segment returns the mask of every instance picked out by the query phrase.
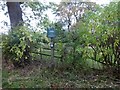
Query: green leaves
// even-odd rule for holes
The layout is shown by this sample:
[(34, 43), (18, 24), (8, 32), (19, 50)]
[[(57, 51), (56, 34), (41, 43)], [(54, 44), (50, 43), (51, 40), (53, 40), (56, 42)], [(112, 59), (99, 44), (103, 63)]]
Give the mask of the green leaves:
[(17, 27), (10, 31), (8, 35), (5, 37), (7, 39), (3, 39), (3, 53), (5, 58), (7, 58), (7, 59), (12, 61), (14, 65), (15, 62), (19, 63), (18, 66), (23, 63), (24, 63), (25, 58), (26, 60), (30, 58), (30, 55), (31, 49), (30, 49), (32, 45), (32, 36), (31, 38), (30, 33), (27, 28), (22, 26), (23, 27)]
[[(81, 21), (77, 22), (72, 28), (73, 32), (72, 30), (67, 36), (69, 39), (69, 47), (70, 46), (76, 49), (74, 53), (76, 53), (77, 52), (81, 53), (82, 51), (82, 59), (85, 60), (90, 59), (94, 59), (96, 61), (101, 62), (105, 62), (107, 60), (106, 64), (114, 65), (115, 64), (111, 63), (111, 60), (114, 61), (116, 56), (114, 52), (116, 51), (115, 48), (116, 47), (118, 47), (120, 42), (118, 38), (120, 31), (118, 31), (117, 24), (115, 24), (115, 21), (119, 21), (117, 19), (117, 3), (111, 3), (110, 5), (103, 7), (105, 8), (98, 7), (97, 11), (89, 11), (89, 10), (85, 12), (84, 17)], [(73, 39), (76, 38), (76, 40)], [(74, 43), (72, 44), (70, 44), (70, 43)], [(74, 55), (73, 53), (73, 58), (74, 56)]]
[[(83, 60), (89, 60), (91, 59), (100, 62), (100, 61), (106, 64), (111, 64), (110, 60), (111, 61), (115, 61), (116, 57), (117, 59), (117, 54), (115, 53), (119, 53), (119, 50), (117, 50), (119, 46), (120, 42), (119, 37), (120, 32), (118, 29), (118, 21), (117, 16), (118, 14), (116, 8), (117, 10), (117, 4), (115, 3), (111, 3), (111, 4), (104, 7), (101, 7), (97, 5), (95, 6), (94, 10), (90, 9), (86, 9), (84, 12), (83, 16), (79, 16), (78, 11), (82, 9), (78, 6), (82, 4), (80, 2), (76, 9), (74, 5), (71, 6), (73, 10), (74, 11), (70, 10), (70, 3), (63, 3), (63, 6), (59, 6), (60, 7), (58, 11), (55, 11), (61, 14), (61, 17), (58, 22), (52, 24), (46, 14), (41, 20), (40, 18), (41, 16), (41, 12), (42, 12), (48, 7), (43, 7), (45, 6), (40, 3), (37, 2), (33, 3), (29, 3), (29, 4), (32, 9), (36, 19), (40, 20), (40, 24), (39, 22), (37, 26), (43, 30), (43, 28), (47, 28), (49, 26), (54, 26), (57, 33), (57, 37), (55, 39), (55, 49), (57, 49), (57, 53), (61, 54), (63, 57), (66, 63), (71, 63), (75, 65), (74, 63), (78, 64), (79, 63)], [(19, 27), (21, 28), (17, 28), (13, 31), (11, 31), (7, 37), (4, 42), (4, 51), (5, 55), (10, 57), (10, 59), (14, 58), (15, 61), (21, 61), (22, 57), (25, 60), (29, 59), (28, 55), (25, 54), (25, 52), (29, 52), (26, 54), (30, 54), (32, 47), (33, 49), (39, 52), (41, 48), (42, 49), (41, 45), (42, 46), (48, 47), (48, 43), (51, 41), (47, 38), (45, 33), (35, 32), (30, 32), (24, 27)], [(67, 24), (70, 30), (66, 31), (64, 31), (63, 26)], [(75, 21), (75, 25), (71, 24), (71, 17), (74, 17)], [(84, 7), (88, 8), (90, 6), (88, 5)], [(78, 14), (78, 17), (74, 16)]]

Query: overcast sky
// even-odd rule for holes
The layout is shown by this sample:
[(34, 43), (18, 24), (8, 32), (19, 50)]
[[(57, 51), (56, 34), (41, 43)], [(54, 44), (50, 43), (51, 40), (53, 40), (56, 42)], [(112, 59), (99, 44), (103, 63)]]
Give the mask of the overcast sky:
[[(8, 22), (9, 26), (10, 24), (9, 17), (7, 17), (4, 15), (2, 9), (1, 11), (1, 6), (0, 8), (0, 33), (5, 32), (9, 31), (7, 30), (9, 29), (5, 26), (3, 25), (5, 24), (1, 23), (2, 20), (3, 22), (3, 20)], [(96, 2), (98, 4), (109, 4), (110, 0), (91, 0), (89, 1)], [(61, 0), (48, 0), (50, 1), (46, 0), (39, 0), (42, 2), (46, 4), (50, 2), (56, 2), (54, 3), (59, 4)], [(49, 9), (47, 12), (49, 17), (51, 20), (52, 22), (55, 18), (55, 17)], [(30, 23), (32, 23), (32, 25), (35, 25), (34, 21)], [(28, 10), (27, 12), (29, 12)], [(7, 8), (6, 9), (7, 11)]]

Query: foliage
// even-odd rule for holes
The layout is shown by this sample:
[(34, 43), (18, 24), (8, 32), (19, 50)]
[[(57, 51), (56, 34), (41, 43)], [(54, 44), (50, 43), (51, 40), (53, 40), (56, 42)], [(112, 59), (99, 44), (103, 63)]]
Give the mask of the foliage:
[[(118, 26), (118, 12), (117, 7), (118, 9), (117, 3), (109, 3), (111, 4), (104, 7), (101, 7), (97, 5), (95, 7), (96, 10), (95, 11), (91, 10), (86, 10), (83, 17), (74, 25), (71, 26), (70, 31), (71, 32), (64, 31), (61, 35), (60, 33), (61, 38), (59, 40), (59, 51), (60, 51), (62, 56), (63, 56), (64, 63), (68, 62), (73, 64), (73, 66), (81, 66), (81, 65), (84, 66), (85, 64), (81, 63), (83, 62), (87, 63), (85, 62), (88, 60), (93, 60), (99, 63), (106, 64), (104, 65), (116, 68), (115, 71), (118, 71), (119, 67), (119, 58), (120, 54), (119, 50), (120, 40), (120, 35), (119, 37), (120, 32)], [(57, 27), (55, 28), (59, 29), (59, 27)], [(61, 33), (62, 31), (62, 26), (61, 28)], [(65, 42), (62, 41), (65, 40)]]
[(32, 39), (30, 35), (30, 33), (27, 28), (22, 26), (23, 27), (17, 27), (12, 30), (7, 34), (9, 35), (4, 35), (3, 38), (3, 56), (7, 62), (9, 60), (13, 62), (13, 63), (16, 67), (23, 66), (29, 63), (30, 63), (31, 57), (30, 53), (32, 48)]
[[(44, 29), (48, 26), (50, 22), (48, 17), (46, 13), (44, 13), (48, 10), (49, 6), (40, 2), (27, 2), (21, 5), (25, 18), (24, 19), (26, 25), (29, 26), (31, 27), (29, 28), (32, 28), (35, 32), (35, 30)], [(31, 14), (29, 15), (28, 16), (26, 12), (28, 8), (29, 9), (30, 9)], [(30, 24), (32, 21), (35, 21), (36, 25), (34, 26)]]
[[(72, 4), (71, 0), (70, 2), (61, 2), (60, 5), (51, 6), (45, 6), (40, 3), (34, 2), (36, 3), (27, 3), (32, 10), (34, 14), (35, 15), (30, 18), (34, 18), (36, 20), (40, 20), (40, 21), (37, 26), (40, 27), (41, 31), (46, 28), (52, 26), (54, 27), (57, 33), (57, 35), (55, 39), (54, 38), (55, 44), (55, 49), (57, 53), (61, 55), (61, 62), (66, 65), (69, 64), (72, 68), (87, 67), (88, 67), (88, 63), (93, 61), (106, 66), (113, 67), (118, 71), (118, 70), (120, 66), (119, 60), (120, 52), (120, 35), (119, 37), (120, 31), (118, 27), (119, 20), (118, 19), (118, 10), (117, 3), (110, 3), (110, 5), (104, 6), (100, 6), (93, 3), (89, 3), (77, 2), (77, 1)], [(38, 32), (39, 31), (32, 32), (22, 29), (22, 32), (20, 28), (19, 30), (16, 30), (12, 31), (6, 36), (4, 36), (8, 39), (4, 40), (3, 45), (4, 49), (3, 50), (5, 55), (10, 59), (15, 62), (22, 61), (22, 57), (28, 59), (24, 55), (24, 50), (26, 50), (26, 46), (29, 50), (25, 52), (29, 53), (28, 56), (30, 55), (31, 49), (34, 49), (31, 51), (39, 51), (44, 48), (41, 46), (46, 46), (48, 49), (50, 41), (51, 40), (46, 37), (46, 33)], [(48, 7), (53, 8), (55, 14), (59, 17), (57, 22), (53, 23), (51, 23), (46, 15), (44, 16), (41, 15)], [(67, 26), (67, 29), (64, 28), (64, 26)], [(23, 31), (26, 34), (22, 35)], [(54, 5), (52, 2), (50, 5)], [(73, 25), (73, 21), (75, 20), (74, 24)]]
[[(80, 3), (76, 1), (72, 4), (71, 0), (68, 0), (71, 2), (61, 2), (58, 6), (54, 3), (50, 3), (51, 6), (44, 6), (43, 4), (36, 2), (25, 3), (23, 4), (28, 6), (33, 9), (32, 10), (35, 16), (31, 16), (32, 19), (39, 20), (37, 29), (40, 29), (40, 31), (35, 31), (34, 27), (33, 30), (34, 32), (26, 27), (22, 26), (23, 27), (17, 27), (13, 29), (7, 34), (2, 34), (2, 42), (0, 45), (2, 45), (3, 57), (6, 62), (10, 61), (17, 67), (24, 66), (28, 64), (32, 61), (31, 65), (27, 66), (23, 69), (18, 69), (12, 70), (9, 66), (4, 66), (3, 75), (4, 76), (3, 81), (3, 87), (25, 87), (35, 87), (33, 88), (40, 87), (119, 87), (119, 81), (120, 59), (120, 31), (118, 26), (119, 22), (118, 3), (111, 3), (105, 6), (100, 6), (93, 3), (81, 2)], [(54, 58), (55, 62), (51, 61), (57, 66), (53, 69), (51, 64), (51, 68), (49, 69), (51, 62), (49, 61), (51, 52), (49, 44), (50, 44), (50, 39), (46, 35), (46, 28), (51, 26), (54, 27), (56, 31), (56, 36), (54, 40), (55, 44), (54, 52), (55, 52), (54, 56), (60, 56), (60, 63), (58, 59)], [(48, 17), (42, 14), (48, 7), (53, 9), (58, 16), (60, 16), (59, 20), (55, 23), (51, 23)], [(39, 53), (43, 50), (45, 56)], [(12, 71), (6, 73), (6, 68)], [(73, 16), (75, 20), (74, 24), (72, 23), (73, 17)], [(64, 26), (68, 26), (66, 30)], [(85, 11), (83, 14), (81, 10)], [(48, 50), (44, 50), (45, 47)], [(31, 22), (28, 17), (29, 22)], [(38, 52), (37, 54), (33, 52)], [(2, 64), (5, 65), (6, 63)], [(102, 67), (105, 66), (105, 68)]]
[[(105, 7), (101, 13), (101, 14), (98, 13), (91, 15), (94, 23), (92, 23), (92, 25), (89, 23), (90, 26), (87, 26), (92, 29), (94, 24), (95, 35), (94, 33), (95, 40), (94, 38), (95, 42), (92, 41), (93, 44), (95, 44), (95, 47), (92, 49), (96, 49), (93, 51), (96, 52), (100, 57), (100, 53), (102, 53), (102, 56), (105, 63), (109, 65), (114, 65), (112, 66), (117, 65), (115, 64), (120, 62), (117, 62), (118, 60), (116, 60), (116, 58), (118, 59), (119, 55), (117, 54), (119, 53), (118, 48), (120, 43), (119, 39), (120, 40), (119, 34), (120, 32), (118, 29), (118, 25), (117, 22), (118, 24), (117, 10), (118, 6), (117, 8), (117, 3), (110, 3), (110, 5)], [(117, 45), (116, 43), (117, 40)], [(116, 49), (117, 47), (117, 51)]]
[(83, 16), (84, 12), (87, 10), (94, 10), (95, 4), (96, 3), (90, 2), (81, 2), (78, 0), (74, 1), (70, 0), (66, 2), (62, 2), (57, 6), (57, 10), (54, 11), (57, 17), (59, 17), (58, 21), (60, 21), (63, 25), (63, 27), (67, 28), (68, 31), (70, 31), (70, 29), (73, 24), (74, 23), (79, 22)]
[[(119, 34), (120, 32), (118, 28), (118, 24), (117, 9), (117, 3), (111, 3), (110, 5), (103, 8), (97, 7), (97, 10), (99, 10), (94, 12), (92, 11), (86, 11), (84, 18), (80, 22), (76, 24), (75, 28), (73, 28), (77, 33), (73, 35), (72, 38), (73, 38), (77, 36), (76, 34), (79, 33), (78, 36), (78, 41), (76, 42), (73, 41), (76, 47), (78, 44), (77, 51), (81, 53), (82, 51), (83, 58), (81, 59), (91, 59), (109, 66), (115, 67), (117, 72), (119, 68), (119, 56), (120, 52), (119, 51), (120, 39)], [(82, 45), (83, 45), (83, 47), (79, 46)], [(72, 40), (74, 39), (70, 39)]]

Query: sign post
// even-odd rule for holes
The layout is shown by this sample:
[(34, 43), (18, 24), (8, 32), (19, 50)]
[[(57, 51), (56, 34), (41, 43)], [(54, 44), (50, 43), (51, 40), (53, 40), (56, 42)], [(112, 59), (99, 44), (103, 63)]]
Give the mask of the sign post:
[(56, 35), (55, 30), (54, 28), (48, 28), (47, 31), (47, 37), (50, 38), (51, 38), (50, 49), (51, 47), (51, 60), (54, 64), (54, 39)]
[(51, 39), (51, 44), (50, 42), (51, 52), (51, 61), (54, 61), (54, 42), (52, 37)]

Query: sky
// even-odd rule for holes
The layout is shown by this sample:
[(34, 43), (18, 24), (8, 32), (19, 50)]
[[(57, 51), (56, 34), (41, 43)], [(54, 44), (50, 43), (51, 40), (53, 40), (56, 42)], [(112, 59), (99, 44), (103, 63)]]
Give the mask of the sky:
[[(1, 6), (0, 8), (0, 33), (4, 33), (8, 31), (8, 27), (9, 27), (11, 26), (5, 27), (3, 23), (1, 23), (1, 21), (5, 20), (6, 21), (8, 22), (8, 25), (10, 25), (9, 17), (7, 17), (4, 15), (2, 9), (1, 11)], [(98, 4), (109, 4), (110, 0), (89, 0), (92, 2), (96, 2)], [(50, 1), (46, 0), (39, 0), (42, 2), (46, 4), (48, 4), (50, 2), (56, 2), (54, 3), (59, 4), (61, 0), (48, 0)], [(49, 9), (47, 12), (47, 13), (51, 21), (52, 21), (56, 18), (55, 17)], [(35, 25), (35, 21), (34, 21), (30, 23), (33, 25)], [(28, 14), (31, 12), (27, 11)], [(5, 8), (6, 10), (8, 9), (6, 8)]]

